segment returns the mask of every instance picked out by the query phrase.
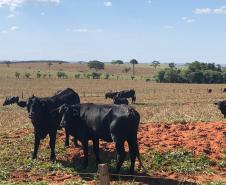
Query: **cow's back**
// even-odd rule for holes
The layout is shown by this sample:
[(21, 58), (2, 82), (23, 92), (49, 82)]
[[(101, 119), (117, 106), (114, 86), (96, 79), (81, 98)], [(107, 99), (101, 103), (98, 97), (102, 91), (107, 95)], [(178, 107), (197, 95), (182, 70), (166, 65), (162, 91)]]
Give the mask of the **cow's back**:
[(136, 112), (133, 108), (126, 105), (113, 105), (91, 104), (81, 104), (80, 107), (80, 116), (87, 126), (90, 132), (97, 135), (98, 137), (107, 141), (110, 141), (112, 137), (112, 132), (118, 135), (122, 135), (126, 136), (132, 133), (137, 132), (138, 127), (140, 118), (139, 113)]

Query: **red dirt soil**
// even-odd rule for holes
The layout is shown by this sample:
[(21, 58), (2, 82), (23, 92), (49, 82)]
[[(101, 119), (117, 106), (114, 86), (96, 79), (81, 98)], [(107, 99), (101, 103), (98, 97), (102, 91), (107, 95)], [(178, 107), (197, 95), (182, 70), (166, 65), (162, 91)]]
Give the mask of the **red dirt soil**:
[[(217, 162), (221, 161), (224, 157), (224, 150), (226, 150), (226, 122), (216, 122), (214, 123), (199, 123), (177, 124), (168, 125), (164, 124), (157, 124), (153, 123), (145, 124), (146, 123), (140, 124), (138, 135), (140, 153), (144, 153), (152, 150), (156, 150), (160, 152), (165, 152), (171, 150), (181, 149), (182, 148), (192, 152), (194, 155), (206, 154), (212, 161)], [(226, 168), (221, 168), (217, 167), (213, 167), (216, 173), (212, 174), (203, 174), (205, 173), (187, 175), (183, 174), (167, 172), (168, 173), (156, 172), (152, 172), (151, 176), (159, 177), (163, 177), (180, 181), (186, 181), (200, 183), (204, 183), (208, 181), (222, 181), (226, 183)], [(59, 173), (40, 178), (46, 180), (52, 184), (64, 184), (65, 180), (71, 179), (71, 174), (63, 174), (59, 172)], [(68, 156), (63, 159), (65, 160), (72, 160), (83, 156), (83, 152), (80, 148), (70, 147), (67, 150)], [(106, 143), (102, 141), (100, 143), (100, 148), (106, 151), (114, 151), (115, 147), (113, 143)], [(28, 174), (18, 171), (12, 174), (13, 179), (17, 181), (19, 179), (28, 178)], [(62, 130), (59, 134), (60, 139), (64, 139), (64, 133)], [(31, 177), (31, 179), (35, 179), (39, 177)], [(126, 149), (128, 152), (128, 148), (126, 145)], [(92, 184), (95, 182), (89, 182)]]

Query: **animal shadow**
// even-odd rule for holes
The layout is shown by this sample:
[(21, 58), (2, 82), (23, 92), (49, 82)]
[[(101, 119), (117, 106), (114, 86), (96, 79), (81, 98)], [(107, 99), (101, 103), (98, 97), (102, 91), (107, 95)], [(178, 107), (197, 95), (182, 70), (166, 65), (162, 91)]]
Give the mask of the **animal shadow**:
[[(155, 177), (145, 172), (137, 172), (137, 168), (136, 168), (134, 176), (126, 176), (129, 175), (130, 160), (128, 152), (126, 155), (126, 158), (122, 167), (119, 175), (116, 175), (112, 174), (115, 169), (116, 163), (116, 152), (111, 150), (107, 150), (102, 148), (101, 147), (99, 151), (101, 163), (104, 163), (108, 164), (109, 174), (110, 172), (110, 180), (113, 181), (125, 181), (136, 182), (141, 184), (160, 185), (177, 185), (181, 184), (186, 185), (198, 185), (195, 183), (187, 182), (183, 182), (166, 178), (164, 177)], [(89, 146), (89, 163), (87, 168), (83, 169), (82, 166), (83, 157), (79, 155), (74, 155), (72, 161), (64, 160), (58, 160), (58, 162), (62, 164), (64, 167), (69, 168), (73, 168), (83, 180), (89, 181), (94, 179), (98, 180), (98, 176), (96, 172), (98, 171), (95, 160), (95, 156), (92, 150), (92, 146)]]

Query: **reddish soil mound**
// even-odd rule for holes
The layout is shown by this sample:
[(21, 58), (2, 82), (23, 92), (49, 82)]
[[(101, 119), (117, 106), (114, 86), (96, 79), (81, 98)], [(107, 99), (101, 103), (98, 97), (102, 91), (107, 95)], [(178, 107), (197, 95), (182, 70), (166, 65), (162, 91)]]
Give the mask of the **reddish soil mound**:
[(226, 149), (226, 123), (200, 123), (178, 124), (167, 125), (163, 124), (145, 124), (141, 125), (138, 135), (140, 148), (141, 152), (148, 150), (156, 149), (156, 150), (161, 152), (183, 148), (188, 150), (192, 152), (196, 155), (203, 154), (207, 154), (212, 160), (217, 161), (222, 159), (224, 154), (224, 149)]

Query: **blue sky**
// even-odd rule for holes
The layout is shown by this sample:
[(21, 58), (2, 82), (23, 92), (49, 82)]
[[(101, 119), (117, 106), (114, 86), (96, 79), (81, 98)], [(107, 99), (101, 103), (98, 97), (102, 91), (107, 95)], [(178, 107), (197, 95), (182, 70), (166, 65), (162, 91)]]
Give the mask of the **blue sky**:
[(0, 60), (11, 60), (52, 59), (74, 61), (98, 59), (96, 60), (109, 61), (116, 59), (121, 59), (125, 61), (135, 58), (140, 62), (150, 62), (157, 59), (161, 62), (190, 62), (194, 60), (199, 60), (203, 62), (212, 62), (226, 64), (226, 0), (110, 0), (5, 0), (0, 0)]

